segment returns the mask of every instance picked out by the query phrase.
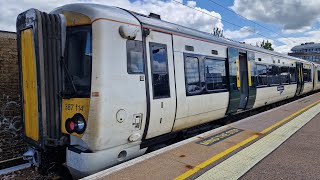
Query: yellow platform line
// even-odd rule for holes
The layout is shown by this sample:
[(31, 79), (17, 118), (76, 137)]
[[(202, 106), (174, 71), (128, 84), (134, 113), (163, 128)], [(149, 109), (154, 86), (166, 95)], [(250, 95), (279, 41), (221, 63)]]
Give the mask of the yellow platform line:
[(267, 133), (272, 130), (291, 119), (307, 110), (320, 103), (320, 100), (303, 108), (287, 117), (280, 121), (276, 123), (265, 129), (259, 133), (261, 135), (254, 135), (235, 145), (223, 151), (207, 160), (196, 166), (192, 169), (182, 174), (175, 178), (175, 180), (178, 180), (185, 179), (191, 176), (200, 170), (204, 168), (218, 160), (229, 154), (239, 148), (251, 142), (256, 139), (260, 136)]

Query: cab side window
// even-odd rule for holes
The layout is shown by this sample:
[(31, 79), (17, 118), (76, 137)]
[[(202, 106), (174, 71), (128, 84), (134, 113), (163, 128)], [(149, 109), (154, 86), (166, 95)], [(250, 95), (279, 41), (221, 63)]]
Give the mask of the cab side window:
[(142, 74), (144, 73), (144, 69), (143, 52), (143, 48), (142, 41), (130, 40), (128, 40), (127, 43), (127, 72), (130, 74)]
[(153, 98), (156, 99), (162, 98), (166, 98), (170, 97), (169, 75), (168, 68), (168, 66), (167, 45), (155, 43), (150, 43), (150, 52), (151, 68), (152, 76), (153, 94)]

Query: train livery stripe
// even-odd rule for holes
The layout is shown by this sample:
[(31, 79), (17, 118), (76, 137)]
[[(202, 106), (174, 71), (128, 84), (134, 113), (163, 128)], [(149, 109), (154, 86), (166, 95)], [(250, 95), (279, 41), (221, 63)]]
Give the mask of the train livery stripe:
[(24, 119), (26, 136), (38, 142), (39, 137), (38, 130), (39, 132), (38, 121), (37, 90), (36, 69), (35, 58), (33, 38), (33, 34), (32, 27), (21, 32), (21, 57), (22, 73), (23, 95)]
[(198, 165), (186, 172), (182, 174), (175, 178), (175, 180), (179, 180), (186, 179), (188, 178), (202, 169), (208, 166), (213, 163), (229, 154), (238, 149), (246, 145), (260, 137), (261, 135), (265, 134), (278, 127), (286, 122), (303, 113), (304, 112), (320, 103), (320, 100), (316, 102), (303, 108), (278, 122), (270, 126), (259, 133), (256, 134), (233, 146), (229, 148), (214, 156), (209, 159)]

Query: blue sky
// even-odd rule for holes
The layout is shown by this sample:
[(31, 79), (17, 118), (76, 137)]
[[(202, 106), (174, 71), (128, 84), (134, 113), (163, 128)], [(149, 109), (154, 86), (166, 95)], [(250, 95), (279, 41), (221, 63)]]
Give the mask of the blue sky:
[[(319, 28), (320, 14), (319, 8), (320, 4), (320, 0), (224, 0), (63, 0), (48, 0), (44, 1), (34, 0), (0, 0), (0, 4), (6, 4), (6, 6), (0, 6), (0, 11), (3, 13), (0, 17), (0, 30), (15, 31), (15, 20), (18, 14), (30, 8), (36, 8), (42, 11), (49, 12), (55, 8), (64, 4), (89, 2), (107, 5), (116, 6), (146, 14), (153, 12), (161, 15), (162, 19), (178, 24), (186, 26), (210, 33), (214, 27), (218, 27), (224, 30), (224, 37), (254, 45), (259, 44), (264, 40), (268, 40), (272, 42), (276, 51), (283, 53), (288, 53), (292, 47), (301, 43), (310, 42), (320, 42), (320, 32)], [(214, 3), (220, 4), (265, 27), (271, 30), (270, 31), (231, 12)], [(205, 13), (199, 12), (175, 2), (176, 1), (183, 3)], [(210, 16), (215, 16), (223, 20), (214, 18)]]

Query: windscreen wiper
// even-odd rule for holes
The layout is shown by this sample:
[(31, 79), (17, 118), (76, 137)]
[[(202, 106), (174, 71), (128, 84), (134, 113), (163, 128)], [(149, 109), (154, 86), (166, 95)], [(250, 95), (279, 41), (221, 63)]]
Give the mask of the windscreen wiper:
[(73, 93), (69, 94), (70, 96), (76, 94), (77, 92), (77, 90), (72, 79), (72, 77), (64, 61), (64, 57), (62, 56), (61, 55), (60, 62), (62, 65), (63, 65), (65, 73), (67, 76), (69, 82), (73, 90)]

